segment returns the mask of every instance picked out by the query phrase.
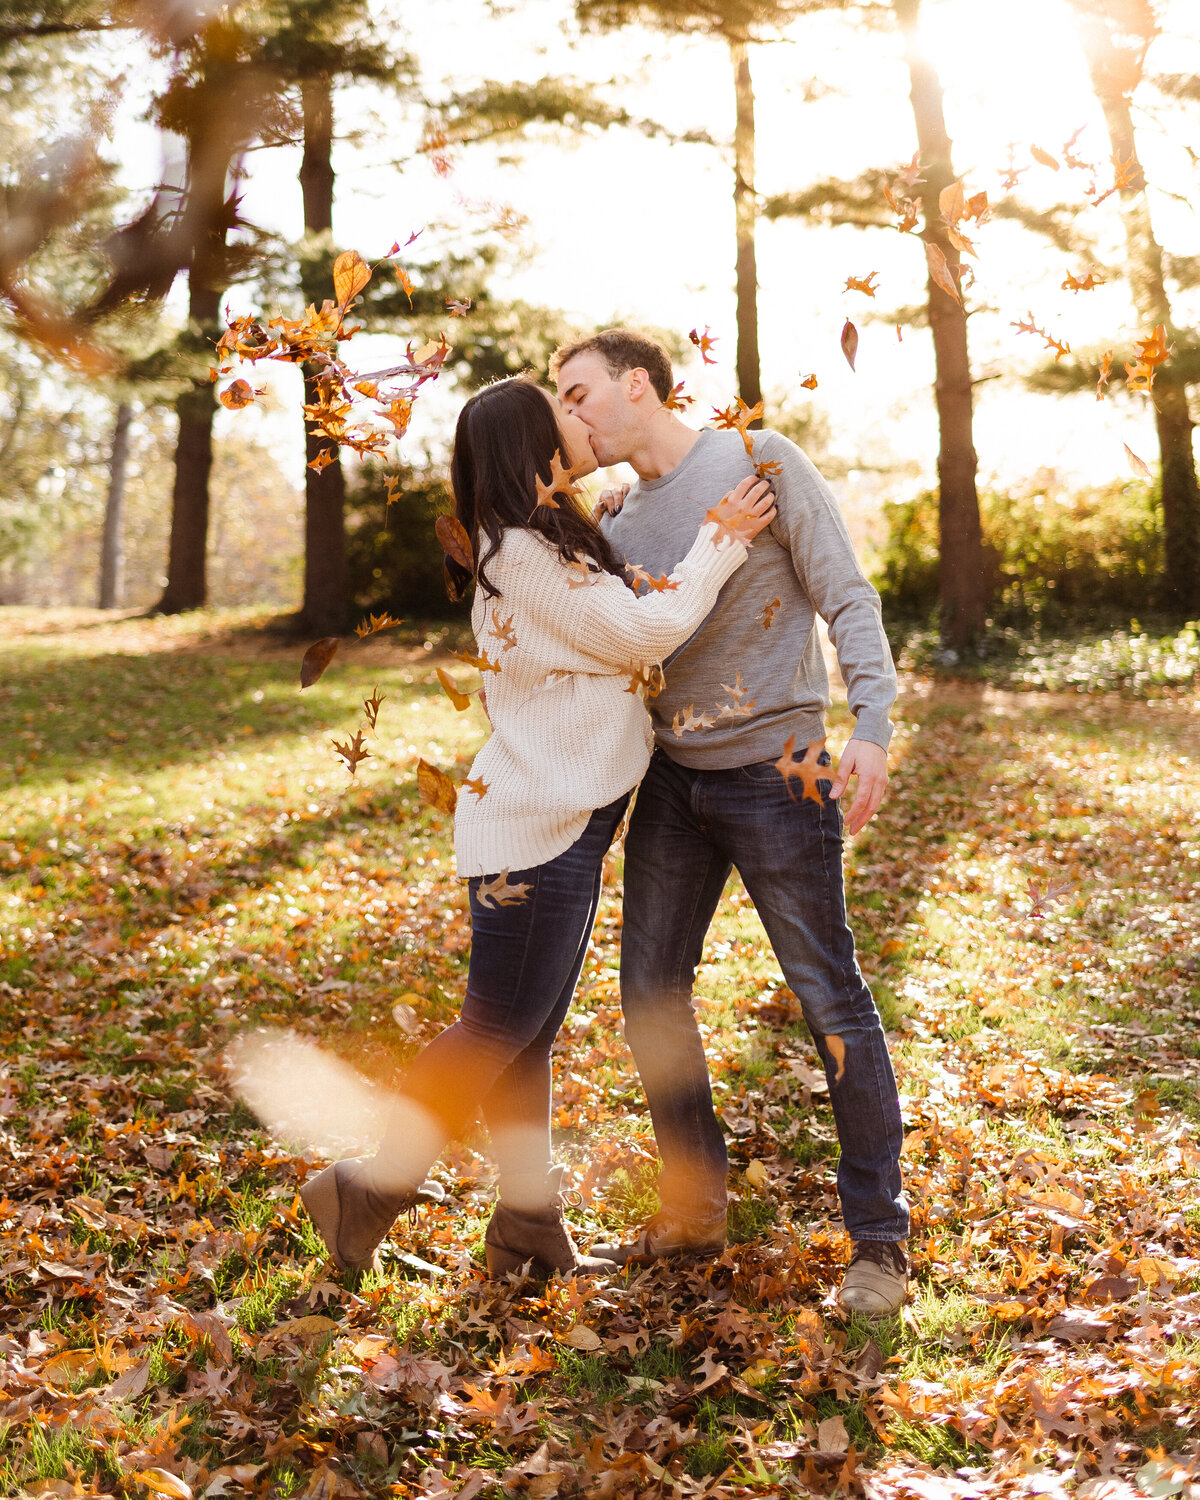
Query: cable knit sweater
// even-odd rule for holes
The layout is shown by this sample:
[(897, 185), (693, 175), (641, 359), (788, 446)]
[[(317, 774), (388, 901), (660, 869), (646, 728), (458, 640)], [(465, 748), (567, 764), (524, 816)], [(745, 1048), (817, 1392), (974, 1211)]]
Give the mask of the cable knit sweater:
[(561, 558), (556, 547), (534, 531), (508, 528), (486, 570), (501, 597), (489, 599), (477, 588), (471, 615), (479, 654), (499, 664), (500, 672), (483, 673), (493, 733), (471, 766), (470, 778), (487, 788), (479, 794), (464, 785), (459, 794), (455, 823), (456, 864), (461, 878), (531, 868), (556, 858), (580, 836), (592, 812), (634, 788), (648, 767), (653, 738), (645, 706), (631, 684), (640, 670), (659, 663), (698, 628), (713, 606), (723, 582), (747, 559), (747, 548), (735, 539), (716, 545), (716, 526), (704, 523), (693, 546), (670, 576), (679, 586), (638, 596), (619, 578)]

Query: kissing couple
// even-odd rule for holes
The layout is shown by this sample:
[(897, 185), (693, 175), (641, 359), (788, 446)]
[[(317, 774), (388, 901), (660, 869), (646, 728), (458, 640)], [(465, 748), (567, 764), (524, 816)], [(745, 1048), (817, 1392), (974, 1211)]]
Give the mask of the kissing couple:
[[(833, 496), (803, 452), (779, 433), (691, 429), (667, 404), (674, 378), (666, 349), (639, 332), (616, 328), (559, 348), (550, 363), (557, 396), (525, 376), (500, 381), (471, 396), (458, 416), (451, 469), (456, 515), (473, 547), (474, 572), (447, 560), (453, 582), (475, 588), (471, 617), (479, 654), (498, 664), (485, 689), (492, 734), (473, 763), (454, 818), (457, 874), (468, 879), (473, 942), (462, 1014), (411, 1063), (375, 1156), (339, 1161), (306, 1182), (300, 1195), (339, 1269), (378, 1268), (378, 1249), (399, 1214), (443, 1194), (425, 1175), (445, 1145), (482, 1112), (499, 1170), (498, 1198), (484, 1238), (489, 1272), (498, 1276), (529, 1263), (539, 1274), (613, 1271), (633, 1258), (718, 1257), (725, 1248), (728, 1162), (691, 995), (705, 936), (732, 869), (739, 871), (825, 1067), (840, 1146), (837, 1186), (852, 1253), (837, 1300), (844, 1309), (879, 1317), (897, 1310), (907, 1295), (908, 1208), (900, 1180), (900, 1105), (880, 1018), (857, 964), (843, 899), (841, 794), (857, 779), (844, 829), (856, 834), (875, 813), (884, 794), (896, 678), (875, 591), (862, 574)], [(625, 1031), (647, 1097), (661, 1163), (659, 1212), (627, 1241), (578, 1250), (563, 1216), (563, 1176), (551, 1153), (551, 1052), (580, 976), (600, 898), (602, 861), (637, 791), (626, 835), (620, 985)], [(814, 618), (826, 620), (857, 723), (834, 776), (823, 748), (829, 685)], [(589, 515), (574, 497), (570, 479), (619, 462), (632, 466), (638, 482)], [(800, 797), (788, 772), (811, 747)], [(660, 685), (643, 701), (637, 683)]]

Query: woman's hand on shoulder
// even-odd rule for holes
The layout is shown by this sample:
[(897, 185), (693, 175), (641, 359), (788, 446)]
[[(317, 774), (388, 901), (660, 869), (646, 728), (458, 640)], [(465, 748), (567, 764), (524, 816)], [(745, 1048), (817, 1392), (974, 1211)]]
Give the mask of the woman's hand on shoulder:
[(747, 545), (770, 524), (777, 514), (774, 494), (768, 481), (753, 475), (741, 481), (734, 489), (727, 493), (709, 515)]
[(592, 511), (592, 519), (598, 523), (604, 515), (613, 516), (619, 514), (631, 487), (630, 483), (623, 483), (616, 486), (608, 488), (602, 491)]

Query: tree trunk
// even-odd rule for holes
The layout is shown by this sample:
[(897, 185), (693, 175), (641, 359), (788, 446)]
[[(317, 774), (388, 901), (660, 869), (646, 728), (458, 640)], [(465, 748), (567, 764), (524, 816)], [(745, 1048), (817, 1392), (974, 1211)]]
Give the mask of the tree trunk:
[[(938, 465), (940, 542), (939, 579), (941, 634), (947, 645), (960, 648), (976, 639), (984, 626), (992, 585), (983, 543), (976, 483), (977, 458), (972, 441), (973, 397), (968, 354), (966, 319), (961, 305), (928, 278), (928, 307), (935, 354), (935, 392), (940, 438)], [(953, 273), (960, 271), (959, 254), (940, 226), (939, 195), (955, 181), (943, 107), (943, 91), (935, 69), (923, 51), (919, 35), (920, 0), (892, 0), (902, 31), (924, 184), (922, 189), (923, 239), (940, 247)]]
[(129, 447), (128, 435), (132, 416), (132, 405), (127, 399), (118, 404), (110, 455), (110, 478), (106, 501), (102, 538), (98, 608), (114, 609), (119, 607), (122, 588), (123, 539), (122, 513)]
[[(341, 633), (347, 626), (350, 601), (345, 536), (345, 480), (336, 444), (311, 432), (305, 424), (305, 459), (310, 462), (324, 449), (333, 448), (333, 461), (320, 471), (305, 468), (305, 554), (303, 603), (296, 625), (306, 633), (322, 636)], [(327, 242), (332, 230), (334, 175), (332, 163), (332, 79), (325, 73), (302, 82), (304, 145), (300, 176), (306, 237), (326, 237), (325, 253), (304, 258), (301, 269), (301, 284), (305, 300), (318, 306), (331, 294), (332, 253)], [(319, 400), (314, 366), (304, 365), (305, 401), (310, 404)]]
[[(1154, 235), (1144, 175), (1137, 153), (1130, 98), (1141, 76), (1146, 35), (1123, 48), (1114, 40), (1119, 18), (1109, 2), (1102, 17), (1079, 7), (1078, 29), (1093, 87), (1104, 114), (1114, 158), (1134, 165), (1129, 181), (1118, 195), (1127, 245), (1128, 276), (1134, 305), (1147, 335), (1159, 324), (1166, 326), (1169, 341), (1174, 331), (1164, 278), (1162, 250)], [(1191, 615), (1200, 611), (1200, 490), (1198, 486), (1186, 385), (1169, 360), (1157, 370), (1152, 392), (1162, 471), (1161, 489), (1165, 550), (1164, 602), (1169, 609)]]
[(734, 199), (736, 239), (736, 274), (737, 378), (740, 397), (750, 408), (762, 400), (758, 326), (755, 235), (757, 212), (754, 183), (755, 173), (755, 136), (754, 99), (747, 43), (735, 40), (730, 42), (736, 98)]

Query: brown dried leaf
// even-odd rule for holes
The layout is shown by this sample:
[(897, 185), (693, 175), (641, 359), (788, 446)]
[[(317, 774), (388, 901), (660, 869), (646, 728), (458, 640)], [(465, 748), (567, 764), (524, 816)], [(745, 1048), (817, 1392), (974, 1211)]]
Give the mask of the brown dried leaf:
[(301, 691), (312, 685), (321, 677), (339, 648), (339, 638), (330, 636), (319, 640), (307, 649), (301, 662)]
[(450, 676), (444, 669), (439, 667), (436, 671), (439, 682), (457, 711), (462, 712), (469, 708), (472, 695), (461, 691)]
[(848, 318), (844, 324), (841, 334), (840, 342), (843, 353), (853, 372), (855, 368), (855, 360), (859, 342), (858, 332), (854, 324)]
[(364, 289), (371, 279), (372, 273), (370, 267), (356, 249), (342, 252), (336, 259), (332, 269), (335, 296), (339, 308), (344, 312), (354, 298)]
[(462, 524), (456, 517), (448, 515), (438, 516), (435, 526), (437, 538), (445, 553), (463, 569), (473, 573), (475, 564), (470, 538)]
[(960, 293), (944, 253), (939, 245), (929, 240), (924, 242), (929, 274), (936, 285), (950, 296), (961, 306), (962, 302)]
[(449, 776), (422, 758), (418, 762), (418, 788), (420, 800), (439, 811), (453, 815), (457, 802), (457, 788)]

